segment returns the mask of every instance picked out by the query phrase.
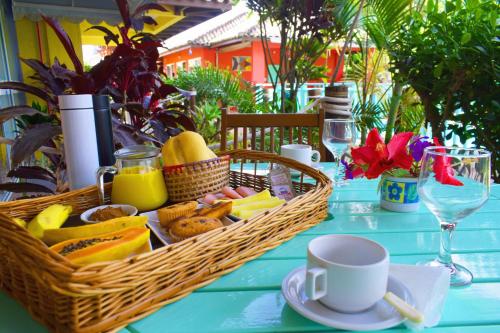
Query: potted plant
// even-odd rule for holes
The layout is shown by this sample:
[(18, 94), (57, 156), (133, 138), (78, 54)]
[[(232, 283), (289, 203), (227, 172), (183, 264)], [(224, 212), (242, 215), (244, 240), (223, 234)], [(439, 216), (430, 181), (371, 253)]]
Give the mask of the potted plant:
[[(113, 43), (117, 45), (113, 52), (87, 71), (76, 54), (74, 45), (68, 35), (56, 20), (48, 17), (41, 16), (58, 38), (71, 60), (75, 71), (55, 59), (50, 67), (36, 59), (21, 59), (21, 61), (34, 70), (33, 85), (22, 82), (8, 81), (0, 82), (0, 90), (11, 89), (37, 96), (47, 104), (46, 108), (36, 104), (32, 106), (23, 105), (0, 109), (0, 124), (13, 118), (20, 125), (17, 137), (13, 139), (7, 139), (0, 136), (0, 142), (11, 144), (11, 170), (7, 176), (24, 180), (20, 182), (9, 182), (0, 184), (0, 191), (49, 194), (63, 192), (68, 189), (66, 182), (66, 167), (62, 153), (61, 121), (57, 96), (65, 94), (105, 94), (111, 96), (112, 120), (113, 131), (116, 148), (147, 142), (159, 146), (171, 136), (178, 134), (181, 128), (195, 132), (196, 128), (184, 105), (176, 103), (165, 104), (167, 97), (179, 92), (174, 86), (164, 83), (157, 62), (159, 55), (157, 47), (162, 45), (155, 36), (140, 31), (130, 37), (129, 31), (142, 29), (145, 24), (157, 24), (146, 12), (152, 10), (166, 11), (162, 6), (152, 3), (139, 5), (131, 12), (127, 0), (116, 0), (123, 22), (118, 25), (119, 37), (103, 26), (95, 26), (91, 28), (102, 32), (106, 43)], [(37, 150), (49, 160), (43, 167), (20, 165), (32, 157)], [(49, 187), (39, 184), (39, 180), (43, 180)], [(126, 113), (130, 120), (126, 121)]]
[[(368, 179), (374, 179), (381, 176), (379, 186), (381, 207), (388, 210), (399, 212), (409, 212), (417, 210), (419, 206), (419, 198), (417, 190), (417, 182), (420, 171), (422, 155), (425, 148), (432, 145), (441, 146), (435, 137), (433, 143), (426, 137), (417, 136), (411, 132), (406, 132), (395, 134), (388, 144), (386, 144), (375, 127), (369, 133), (365, 145), (351, 148), (350, 155), (353, 160), (349, 162), (344, 159), (341, 161), (346, 171), (346, 178), (351, 179), (364, 176)], [(449, 162), (443, 157), (442, 163), (436, 163), (434, 167), (437, 180), (442, 183), (452, 185), (462, 185), (459, 181), (453, 177), (452, 171), (447, 167)]]

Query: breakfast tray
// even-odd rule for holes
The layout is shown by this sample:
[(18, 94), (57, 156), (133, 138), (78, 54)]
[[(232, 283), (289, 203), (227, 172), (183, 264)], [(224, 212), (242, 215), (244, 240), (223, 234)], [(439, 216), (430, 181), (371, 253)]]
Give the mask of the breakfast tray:
[[(322, 221), (327, 215), (327, 199), (331, 193), (332, 185), (328, 177), (319, 171), (289, 159), (273, 154), (244, 150), (224, 151), (240, 164), (235, 171), (231, 171), (230, 186), (248, 186), (260, 191), (270, 187), (267, 177), (260, 172), (256, 163), (281, 164), (302, 172), (300, 179), (294, 184), (298, 196), (287, 203), (246, 220), (167, 246), (122, 260), (83, 266), (76, 265), (51, 250), (41, 241), (31, 236), (28, 231), (12, 221), (11, 216), (29, 220), (46, 207), (55, 203), (73, 205), (75, 215), (99, 204), (96, 186), (53, 196), (0, 203), (0, 288), (24, 305), (34, 318), (38, 320), (54, 332), (102, 332), (115, 331), (134, 321), (146, 316), (161, 307), (186, 296), (194, 290), (210, 283), (222, 275), (234, 270), (244, 263), (257, 257)], [(106, 188), (109, 199), (110, 184)]]

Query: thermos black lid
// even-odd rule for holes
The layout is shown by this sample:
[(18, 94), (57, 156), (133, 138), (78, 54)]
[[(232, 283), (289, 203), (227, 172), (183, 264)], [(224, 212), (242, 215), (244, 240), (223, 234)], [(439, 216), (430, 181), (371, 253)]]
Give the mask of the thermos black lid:
[(114, 165), (115, 161), (111, 114), (110, 109), (110, 97), (107, 95), (95, 95), (92, 97), (93, 103), (95, 124), (99, 162), (100, 166), (107, 166)]
[(109, 95), (94, 95), (92, 96), (93, 102), (93, 106), (94, 110), (106, 109), (107, 111), (110, 107), (110, 99)]

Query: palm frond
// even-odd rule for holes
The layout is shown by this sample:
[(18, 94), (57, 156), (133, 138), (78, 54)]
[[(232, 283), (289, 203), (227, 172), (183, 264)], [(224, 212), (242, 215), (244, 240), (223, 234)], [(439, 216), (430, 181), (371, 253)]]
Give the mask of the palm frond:
[(374, 43), (379, 49), (388, 48), (393, 36), (403, 25), (411, 8), (411, 0), (367, 0), (367, 12), (363, 22), (367, 32)]

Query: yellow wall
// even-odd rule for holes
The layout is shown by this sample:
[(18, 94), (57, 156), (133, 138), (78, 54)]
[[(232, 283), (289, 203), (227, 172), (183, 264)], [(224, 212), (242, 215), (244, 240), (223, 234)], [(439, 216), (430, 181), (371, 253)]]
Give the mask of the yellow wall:
[[(150, 16), (157, 22), (157, 25), (145, 25), (143, 32), (150, 33), (155, 35), (162, 31), (166, 28), (176, 23), (184, 18), (184, 15), (176, 14), (173, 6), (162, 5), (166, 10), (165, 12), (155, 11), (150, 11), (146, 14)], [(103, 36), (105, 35), (97, 30), (87, 30), (94, 25), (85, 20), (80, 23), (81, 36), (83, 44), (98, 45), (102, 46), (106, 45)], [(105, 27), (115, 34), (119, 34), (118, 28), (110, 25), (105, 22), (100, 22), (98, 25)], [(129, 37), (136, 33), (132, 28), (129, 32)], [(115, 45), (112, 41), (110, 45)]]
[[(69, 69), (75, 69), (64, 48), (55, 34), (49, 26), (43, 21), (34, 22), (27, 19), (16, 20), (16, 30), (19, 47), (19, 54), (21, 58), (32, 59), (37, 59), (48, 65), (52, 65), (56, 56), (61, 64), (65, 64)], [(77, 54), (83, 65), (83, 55), (82, 46), (83, 42), (98, 45), (104, 45), (103, 33), (96, 30), (86, 31), (91, 25), (85, 21), (81, 23), (72, 23), (68, 21), (62, 20), (59, 22), (72, 41)], [(175, 14), (171, 6), (165, 6), (168, 12), (156, 12), (151, 14), (159, 24), (156, 26), (145, 26), (145, 32), (156, 33), (175, 23), (185, 16)], [(24, 82), (32, 84), (32, 80), (28, 78), (33, 74), (33, 70), (23, 64), (21, 66)], [(43, 102), (41, 100), (26, 93), (28, 106), (33, 101)], [(118, 34), (117, 28), (105, 25), (111, 30)]]
[[(36, 59), (40, 60), (44, 63), (49, 65), (53, 64), (55, 57), (59, 58), (60, 63), (65, 64), (68, 68), (75, 69), (64, 48), (55, 34), (49, 26), (44, 21), (34, 22), (26, 19), (16, 20), (16, 30), (19, 47), (19, 57), (29, 59)], [(69, 36), (73, 43), (76, 52), (83, 64), (81, 34), (79, 24), (77, 24), (65, 21), (61, 21), (60, 23)], [(21, 67), (24, 81), (28, 83), (33, 82), (28, 77), (33, 74), (33, 70), (22, 63)], [(26, 94), (28, 106), (35, 100), (42, 102), (38, 99), (28, 94)], [(39, 43), (38, 32), (40, 36), (40, 41)]]

